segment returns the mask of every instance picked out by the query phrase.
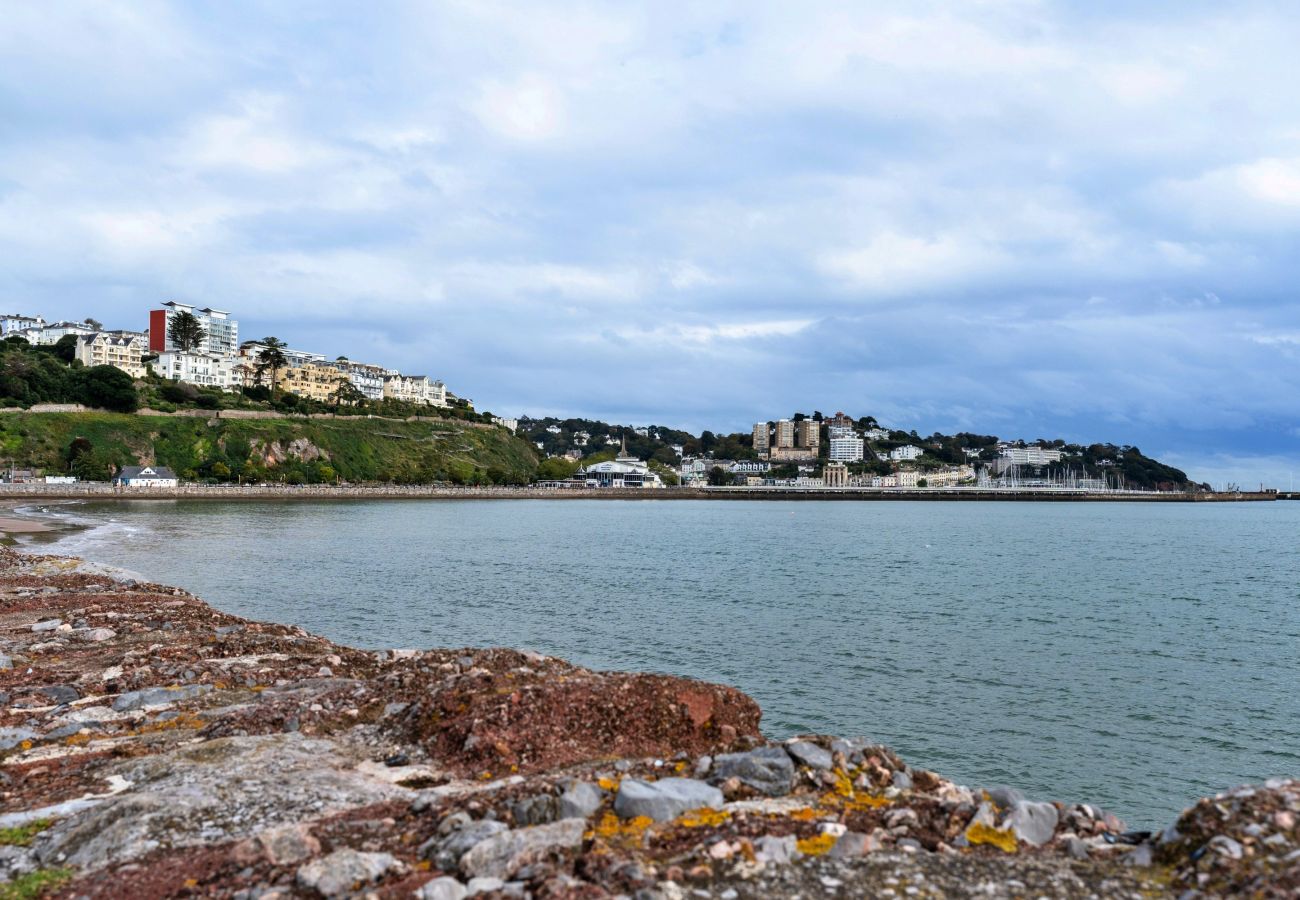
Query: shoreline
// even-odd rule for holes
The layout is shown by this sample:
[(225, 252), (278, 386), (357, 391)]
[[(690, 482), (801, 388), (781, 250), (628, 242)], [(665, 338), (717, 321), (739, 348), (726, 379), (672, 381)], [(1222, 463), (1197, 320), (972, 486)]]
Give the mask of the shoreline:
[(1009, 787), (972, 790), (915, 767), (871, 741), (812, 735), (777, 743), (762, 737), (758, 705), (735, 688), (664, 675), (592, 671), (540, 654), (501, 649), (360, 651), (294, 628), (224, 614), (188, 592), (71, 558), (0, 549), (0, 828), (30, 829), (25, 844), (0, 855), (0, 879), (55, 878), (63, 896), (263, 895), (345, 896), (363, 881), (383, 896), (462, 897), (465, 883), (540, 898), (638, 894), (656, 899), (875, 895), (884, 884), (919, 885), (940, 896), (1178, 896), (1190, 889), (1212, 894), (1249, 891), (1279, 896), (1300, 887), (1300, 783), (1279, 779), (1198, 802), (1160, 835), (1127, 832), (1117, 819), (1087, 804), (1033, 802)]
[(336, 501), (389, 500), (484, 500), (727, 501), (944, 502), (1064, 502), (1175, 503), (1276, 502), (1280, 495), (1275, 492), (1195, 493), (1168, 492), (1124, 492), (1094, 493), (1048, 489), (986, 490), (974, 488), (931, 489), (687, 488), (634, 489), (630, 488), (560, 489), (528, 487), (455, 487), (411, 485), (371, 486), (304, 485), (300, 486), (234, 486), (186, 484), (176, 488), (142, 488), (118, 489), (109, 484), (53, 485), (33, 484), (0, 484), (0, 505), (20, 500), (90, 500), (113, 501), (150, 500), (194, 500), (240, 502), (272, 500), (323, 500)]

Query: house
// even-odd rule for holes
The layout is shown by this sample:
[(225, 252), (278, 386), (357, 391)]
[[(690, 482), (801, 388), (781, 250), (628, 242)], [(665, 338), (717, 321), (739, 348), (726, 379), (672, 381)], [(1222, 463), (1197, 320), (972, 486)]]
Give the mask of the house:
[(145, 367), (142, 360), (145, 349), (145, 338), (143, 334), (123, 331), (107, 331), (78, 336), (74, 357), (86, 367), (108, 365), (121, 369), (133, 378), (142, 378), (145, 374)]
[(431, 379), (423, 375), (404, 375), (394, 370), (387, 370), (384, 378), (383, 397), (400, 401), (437, 407), (447, 407), (449, 403), (449, 395), (443, 382)]
[(585, 480), (588, 485), (601, 487), (660, 488), (664, 486), (662, 481), (656, 473), (649, 470), (648, 464), (627, 453), (625, 439), (616, 460), (600, 462), (583, 468), (578, 471), (578, 477)]
[(178, 486), (179, 480), (175, 473), (167, 467), (161, 466), (126, 466), (113, 479), (113, 484), (121, 487), (144, 488), (174, 488)]
[(160, 309), (150, 310), (148, 319), (149, 351), (161, 354), (182, 349), (174, 340), (172, 332), (172, 322), (179, 314), (187, 312), (197, 318), (203, 329), (203, 339), (201, 345), (193, 349), (210, 354), (225, 356), (234, 356), (239, 352), (238, 331), (238, 322), (230, 317), (230, 313), (208, 307), (200, 308), (174, 301), (162, 303)]
[(238, 357), (228, 354), (173, 351), (167, 351), (159, 354), (153, 365), (156, 372), (163, 377), (182, 382), (230, 390), (239, 386), (242, 381), (235, 368)]
[(915, 460), (921, 456), (924, 451), (920, 448), (913, 445), (907, 445), (890, 450), (889, 457), (890, 461), (910, 461)]

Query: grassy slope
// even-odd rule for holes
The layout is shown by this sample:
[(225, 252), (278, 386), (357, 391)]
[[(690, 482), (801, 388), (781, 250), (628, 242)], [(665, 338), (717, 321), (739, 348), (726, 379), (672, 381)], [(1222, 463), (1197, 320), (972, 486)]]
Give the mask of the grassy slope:
[[(65, 472), (67, 449), (76, 437), (85, 437), (96, 449), (110, 453), (116, 465), (156, 462), (194, 478), (204, 476), (215, 461), (249, 477), (261, 475), (255, 453), (250, 461), (249, 448), (306, 439), (329, 455), (328, 464), (342, 479), (355, 482), (376, 481), (425, 482), (436, 480), (471, 480), (490, 471), (507, 474), (511, 480), (527, 480), (536, 470), (537, 460), (529, 444), (502, 429), (473, 428), (452, 420), (417, 422), (357, 419), (319, 420), (287, 419), (252, 420), (218, 419), (210, 426), (205, 418), (124, 415), (98, 412), (69, 414), (10, 413), (0, 416), (0, 457), (17, 465), (39, 467), (51, 472)], [(264, 473), (275, 478), (281, 471), (309, 473), (310, 467), (293, 464)]]

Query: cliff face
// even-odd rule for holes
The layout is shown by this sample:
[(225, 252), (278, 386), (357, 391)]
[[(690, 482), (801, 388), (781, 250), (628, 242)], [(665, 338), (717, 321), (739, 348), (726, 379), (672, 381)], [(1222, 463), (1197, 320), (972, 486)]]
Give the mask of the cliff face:
[(1125, 833), (1114, 817), (1090, 806), (1031, 802), (1007, 787), (976, 792), (906, 764), (883, 746), (821, 736), (775, 745), (760, 736), (758, 706), (735, 689), (666, 676), (594, 672), (542, 655), (506, 650), (356, 651), (289, 627), (251, 622), (217, 612), (181, 590), (131, 581), (74, 560), (3, 552), (0, 556), (0, 868), (0, 897), (40, 888), (68, 897), (275, 896), (463, 897), (468, 889), (496, 896), (651, 898), (813, 896), (1177, 896), (1188, 890), (1286, 896), (1300, 889), (1300, 784), (1282, 780), (1201, 802), (1158, 838)]

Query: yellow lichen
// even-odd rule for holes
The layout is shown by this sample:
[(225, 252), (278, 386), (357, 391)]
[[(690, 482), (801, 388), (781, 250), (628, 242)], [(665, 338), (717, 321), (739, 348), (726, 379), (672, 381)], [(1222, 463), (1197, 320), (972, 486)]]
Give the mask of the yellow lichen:
[(649, 817), (640, 816), (627, 820), (622, 820), (614, 813), (606, 812), (598, 823), (584, 835), (586, 839), (599, 838), (608, 841), (614, 841), (624, 843), (638, 843), (653, 823)]
[(789, 818), (799, 821), (806, 822), (811, 821), (820, 817), (825, 814), (820, 811), (811, 807), (800, 808), (789, 813)]
[(677, 821), (679, 825), (689, 828), (709, 827), (719, 825), (729, 820), (730, 814), (725, 811), (704, 807), (684, 813)]
[(806, 856), (819, 856), (828, 852), (835, 844), (837, 839), (835, 835), (828, 833), (823, 833), (814, 837), (798, 839), (796, 843), (797, 849)]
[(598, 784), (601, 789), (608, 792), (617, 790), (621, 780), (613, 777), (603, 776), (598, 779)]
[(1012, 829), (998, 829), (983, 822), (975, 822), (967, 828), (965, 835), (970, 844), (974, 845), (983, 844), (994, 846), (1007, 853), (1014, 853), (1017, 848), (1017, 839)]

